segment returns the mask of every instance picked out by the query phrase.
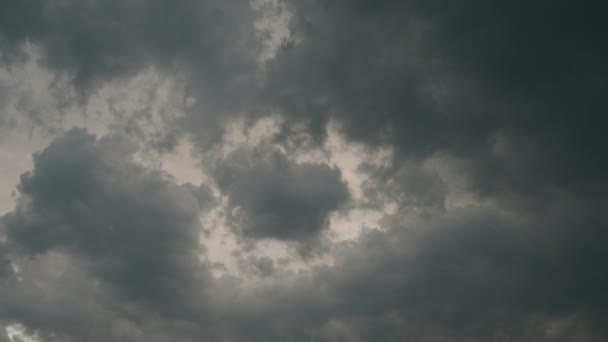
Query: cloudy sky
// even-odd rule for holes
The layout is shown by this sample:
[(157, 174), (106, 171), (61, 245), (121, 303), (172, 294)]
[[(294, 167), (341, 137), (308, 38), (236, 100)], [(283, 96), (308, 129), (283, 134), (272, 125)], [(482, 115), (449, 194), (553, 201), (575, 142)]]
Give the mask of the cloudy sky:
[(608, 118), (607, 8), (598, 2), (551, 1), (433, 0), (0, 0), (0, 342), (395, 341), (440, 342), (591, 342), (608, 341)]

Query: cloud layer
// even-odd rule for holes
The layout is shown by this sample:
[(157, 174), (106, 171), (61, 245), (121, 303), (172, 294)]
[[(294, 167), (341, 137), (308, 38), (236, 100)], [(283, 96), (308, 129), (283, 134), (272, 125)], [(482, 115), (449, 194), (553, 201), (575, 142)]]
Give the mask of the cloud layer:
[(0, 328), (0, 341), (70, 342), (75, 341), (403, 341), (594, 342), (607, 340), (608, 273), (602, 263), (607, 257), (608, 164), (605, 157), (606, 91), (605, 5), (560, 1), (327, 1), (260, 0), (250, 1), (70, 1), (52, 2), (0, 0), (0, 133), (0, 164), (32, 158), (17, 177), (2, 174), (2, 206), (11, 208), (0, 215)]

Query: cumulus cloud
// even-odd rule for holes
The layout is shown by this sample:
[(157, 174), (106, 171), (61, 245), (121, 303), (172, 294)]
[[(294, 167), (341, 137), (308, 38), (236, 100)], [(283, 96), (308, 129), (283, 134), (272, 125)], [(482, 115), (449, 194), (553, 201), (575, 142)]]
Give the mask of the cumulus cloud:
[(216, 169), (218, 186), (228, 198), (230, 204), (238, 210), (235, 226), (238, 231), (246, 236), (254, 238), (271, 238), (290, 241), (307, 240), (316, 236), (327, 226), (329, 214), (338, 209), (348, 198), (348, 191), (341, 177), (340, 170), (324, 164), (300, 163), (290, 160), (280, 151), (268, 151), (264, 149), (251, 151), (242, 147), (231, 153)]
[(177, 4), (167, 1), (156, 1), (152, 3), (144, 1), (93, 1), (85, 3), (74, 1), (51, 3), (3, 1), (0, 35), (6, 58), (16, 54), (25, 42), (39, 45), (42, 50), (44, 65), (70, 73), (79, 87), (89, 87), (91, 83), (131, 74), (151, 64), (169, 66), (173, 63), (187, 63), (200, 70), (204, 70), (208, 82), (215, 82), (215, 89), (220, 90), (220, 83), (231, 82), (226, 78), (228, 69), (247, 66), (249, 41), (247, 40), (252, 18), (249, 3), (212, 1), (190, 1)]
[(406, 1), (318, 1), (310, 2), (286, 1), (293, 14), (292, 27), (293, 39), (279, 51), (271, 70), (265, 95), (292, 120), (311, 123), (312, 134), (324, 135), (324, 128), (313, 123), (330, 118), (340, 120), (350, 138), (372, 144), (389, 144), (395, 147), (399, 159), (421, 159), (441, 152), (463, 159), (473, 182), (471, 188), (482, 193), (504, 195), (509, 192), (543, 192), (556, 185), (584, 191), (600, 182), (605, 186), (604, 172), (606, 165), (600, 157), (603, 135), (594, 123), (602, 122), (605, 105), (600, 95), (605, 89), (604, 77), (607, 70), (599, 61), (606, 57), (599, 35), (605, 28), (605, 22), (596, 16), (599, 10), (596, 6), (576, 6), (568, 2), (550, 3), (464, 1), (459, 3)]
[(162, 306), (186, 305), (192, 296), (200, 296), (204, 286), (205, 270), (198, 258), (201, 248), (198, 243), (198, 235), (201, 228), (198, 218), (199, 202), (190, 192), (166, 179), (160, 174), (140, 168), (132, 160), (132, 149), (127, 142), (108, 138), (97, 139), (82, 129), (73, 129), (55, 140), (44, 150), (34, 156), (34, 169), (22, 175), (19, 187), (20, 195), (16, 209), (2, 217), (8, 242), (28, 255), (39, 256), (52, 251), (59, 251), (81, 258), (89, 272), (130, 299), (154, 302)]
[[(608, 338), (606, 315), (608, 275), (601, 263), (607, 259), (608, 164), (605, 157), (606, 63), (604, 5), (556, 1), (327, 1), (261, 0), (249, 1), (20, 1), (0, 0), (0, 129), (23, 139), (0, 139), (0, 163), (20, 160), (34, 148), (15, 145), (33, 135), (18, 123), (28, 119), (33, 127), (52, 124), (29, 165), (23, 164), (21, 178), (0, 174), (9, 210), (0, 217), (0, 323), (40, 342), (107, 341), (399, 341), (600, 342)], [(108, 120), (105, 130), (80, 119), (83, 129), (51, 116), (65, 114), (87, 117), (94, 111)], [(108, 88), (117, 91), (128, 105), (118, 107)], [(332, 133), (344, 138), (342, 149), (332, 148)], [(332, 233), (352, 227), (353, 233), (339, 240)], [(177, 151), (180, 146), (192, 147), (191, 155)], [(134, 79), (131, 89), (119, 84)], [(10, 338), (0, 329), (0, 341)]]

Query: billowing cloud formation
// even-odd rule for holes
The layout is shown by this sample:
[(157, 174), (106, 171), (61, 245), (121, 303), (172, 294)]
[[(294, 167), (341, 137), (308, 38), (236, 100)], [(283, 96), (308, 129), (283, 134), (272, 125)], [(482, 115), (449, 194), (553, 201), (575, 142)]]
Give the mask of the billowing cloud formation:
[(233, 152), (226, 160), (218, 166), (217, 173), (218, 186), (228, 197), (230, 204), (238, 209), (237, 228), (244, 235), (255, 238), (274, 238), (282, 240), (300, 240), (305, 241), (317, 235), (327, 224), (329, 214), (337, 209), (348, 197), (348, 192), (338, 169), (330, 167), (324, 164), (300, 163), (288, 160), (285, 155), (277, 151), (250, 151), (240, 149)]
[(252, 18), (249, 3), (213, 1), (188, 1), (177, 4), (170, 1), (91, 1), (87, 2), (71, 1), (56, 3), (42, 3), (35, 1), (8, 1), (1, 2), (0, 37), (4, 58), (13, 60), (26, 42), (38, 45), (42, 49), (44, 65), (69, 73), (79, 87), (92, 87), (94, 82), (132, 74), (147, 66), (154, 65), (165, 67), (184, 64), (189, 64), (204, 73), (206, 81), (217, 91), (232, 81), (227, 78), (228, 74), (238, 75), (251, 61), (247, 61), (248, 34)]
[[(604, 156), (608, 50), (602, 43), (607, 30), (604, 5), (560, 1), (305, 1), (283, 0), (228, 1), (0, 1), (0, 41), (3, 75), (17, 67), (33, 50), (52, 81), (44, 99), (36, 99), (34, 124), (53, 121), (44, 117), (71, 107), (104, 112), (98, 102), (108, 101), (105, 127), (82, 120), (83, 129), (61, 121), (19, 179), (0, 179), (0, 184), (15, 184), (14, 207), (0, 216), (0, 324), (40, 342), (105, 341), (400, 341), (597, 342), (607, 340), (608, 273), (602, 263), (607, 257), (608, 164)], [(174, 84), (161, 90), (170, 94), (150, 137), (140, 138), (154, 106), (144, 103), (119, 112), (130, 128), (121, 130), (113, 104), (101, 91), (147, 71)], [(0, 124), (7, 133), (23, 129), (11, 115), (31, 114), (25, 102), (15, 98), (17, 82), (0, 83)], [(25, 149), (0, 139), (0, 163)], [(62, 97), (59, 86), (71, 88), (77, 96)], [(191, 146), (191, 155), (184, 156), (178, 146)], [(19, 338), (0, 330), (0, 340)], [(191, 167), (197, 172), (168, 172)], [(142, 102), (154, 101), (155, 91)], [(201, 180), (178, 178), (187, 174)]]
[(197, 256), (199, 252), (198, 235), (201, 228), (198, 219), (199, 206), (197, 200), (185, 189), (164, 179), (161, 175), (138, 167), (131, 160), (132, 149), (127, 142), (105, 138), (98, 141), (94, 136), (81, 129), (74, 129), (54, 141), (42, 152), (34, 156), (34, 170), (22, 175), (19, 186), (20, 196), (17, 208), (2, 219), (9, 242), (29, 255), (35, 256), (54, 251), (60, 251), (81, 258), (92, 275), (114, 287), (128, 298), (166, 306), (184, 305), (190, 301), (192, 296), (199, 296), (204, 286), (205, 271)]
[(437, 153), (448, 153), (466, 161), (478, 192), (505, 194), (512, 191), (542, 192), (556, 185), (582, 190), (604, 181), (607, 165), (602, 157), (603, 135), (599, 130), (606, 108), (604, 100), (606, 67), (602, 62), (608, 51), (600, 44), (607, 25), (598, 15), (602, 10), (595, 5), (577, 6), (567, 1), (549, 2), (468, 1), (456, 3), (440, 1), (388, 1), (287, 1), (293, 13), (294, 43), (281, 49), (273, 66), (266, 96), (294, 120), (310, 122), (314, 134), (323, 135), (323, 126), (314, 123), (331, 119), (340, 119), (351, 138), (373, 144), (390, 144), (396, 148), (400, 158), (421, 158)]
[[(187, 80), (187, 94), (192, 93), (198, 101), (187, 117), (175, 121), (170, 114), (167, 125), (179, 126), (179, 131), (167, 129), (163, 134), (170, 140), (173, 135), (189, 133), (197, 138), (201, 145), (213, 144), (219, 137), (222, 129), (216, 122), (224, 121), (223, 116), (238, 113), (255, 92), (258, 81), (256, 73), (259, 40), (254, 28), (257, 15), (247, 1), (184, 1), (177, 4), (172, 1), (75, 1), (52, 3), (7, 0), (0, 2), (0, 58), (12, 67), (27, 59), (27, 47), (32, 46), (40, 52), (40, 64), (56, 73), (52, 88), (72, 105), (81, 105), (108, 82), (132, 77), (151, 67), (167, 76)], [(36, 117), (36, 122), (49, 122)], [(186, 101), (182, 95), (181, 101), (184, 106)]]

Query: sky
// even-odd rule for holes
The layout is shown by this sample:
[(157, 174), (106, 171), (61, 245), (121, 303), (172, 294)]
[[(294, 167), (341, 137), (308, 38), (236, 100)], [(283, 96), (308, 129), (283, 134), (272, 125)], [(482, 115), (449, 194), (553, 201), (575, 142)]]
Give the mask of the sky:
[(608, 340), (608, 157), (607, 124), (608, 61), (606, 7), (600, 2), (493, 0), (85, 0), (0, 0), (0, 342), (397, 341), (442, 342), (596, 342)]

